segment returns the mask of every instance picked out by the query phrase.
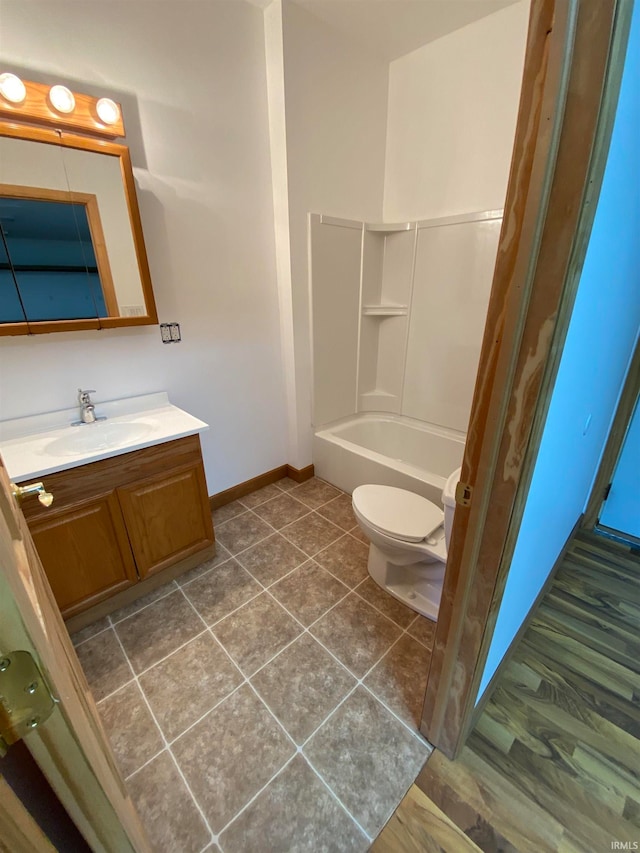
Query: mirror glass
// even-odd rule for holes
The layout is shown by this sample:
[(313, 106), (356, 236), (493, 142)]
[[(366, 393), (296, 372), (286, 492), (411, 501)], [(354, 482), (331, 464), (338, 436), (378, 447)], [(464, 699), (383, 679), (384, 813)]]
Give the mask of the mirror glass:
[[(105, 300), (109, 279), (108, 271), (100, 275), (89, 222), (89, 203), (94, 209), (93, 216), (97, 215), (96, 199), (92, 197), (85, 203), (68, 201), (64, 192), (58, 201), (56, 191), (36, 190), (40, 197), (27, 198), (4, 195), (15, 188), (0, 185), (0, 225), (3, 249), (3, 271), (8, 270), (14, 284), (0, 290), (0, 322), (36, 321), (92, 318), (109, 316)], [(107, 257), (101, 261), (108, 266)]]
[(155, 322), (155, 313), (127, 150), (124, 146), (79, 139), (78, 146), (53, 134), (51, 143), (0, 135), (0, 326), (18, 323), (51, 323), (94, 319), (94, 327), (124, 325), (132, 322)]

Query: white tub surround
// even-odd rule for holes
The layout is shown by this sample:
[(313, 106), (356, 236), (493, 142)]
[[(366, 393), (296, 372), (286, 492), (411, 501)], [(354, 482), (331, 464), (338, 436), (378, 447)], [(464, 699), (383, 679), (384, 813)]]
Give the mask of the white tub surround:
[(356, 486), (371, 483), (398, 487), (417, 493), (441, 506), (441, 497), (447, 478), (461, 463), (464, 450), (465, 437), (463, 433), (441, 428), (397, 415), (365, 413), (341, 421), (319, 430), (314, 437), (314, 463), (316, 475), (351, 493)]
[(96, 423), (71, 426), (79, 418), (79, 407), (0, 422), (0, 454), (10, 478), (16, 481), (42, 476), (198, 433), (208, 429), (207, 424), (171, 404), (166, 391), (96, 404), (96, 416), (107, 418)]
[(311, 279), (310, 286), (314, 397), (313, 422), (316, 429), (359, 412), (390, 412), (461, 432), (467, 429), (502, 219), (502, 210), (488, 210), (430, 220), (389, 224), (374, 224), (310, 214)]

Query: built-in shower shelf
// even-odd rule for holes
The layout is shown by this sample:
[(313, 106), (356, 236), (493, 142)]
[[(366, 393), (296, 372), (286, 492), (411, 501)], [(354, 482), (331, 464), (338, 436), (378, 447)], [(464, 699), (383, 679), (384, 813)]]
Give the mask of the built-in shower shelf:
[(408, 305), (397, 305), (381, 304), (379, 305), (364, 305), (362, 309), (363, 315), (368, 316), (388, 317), (395, 316), (406, 316), (408, 313)]
[(364, 392), (359, 395), (359, 411), (365, 411), (399, 412), (400, 402), (398, 395), (390, 392), (381, 388), (377, 388)]

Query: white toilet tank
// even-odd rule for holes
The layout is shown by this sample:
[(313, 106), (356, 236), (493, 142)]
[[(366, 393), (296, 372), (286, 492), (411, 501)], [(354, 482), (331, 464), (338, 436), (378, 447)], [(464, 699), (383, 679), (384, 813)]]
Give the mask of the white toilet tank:
[(460, 478), (461, 468), (454, 470), (447, 480), (442, 493), (442, 498), (444, 509), (444, 518), (445, 540), (448, 552), (456, 503), (455, 500), (455, 490)]

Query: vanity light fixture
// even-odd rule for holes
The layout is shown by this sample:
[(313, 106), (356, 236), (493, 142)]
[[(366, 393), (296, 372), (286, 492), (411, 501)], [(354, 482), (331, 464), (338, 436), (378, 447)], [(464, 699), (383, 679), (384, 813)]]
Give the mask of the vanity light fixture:
[(72, 92), (67, 87), (58, 84), (51, 87), (49, 91), (49, 99), (52, 106), (59, 112), (65, 114), (71, 114), (75, 108), (75, 98)]
[(26, 88), (23, 82), (17, 75), (7, 72), (0, 74), (0, 94), (3, 98), (11, 103), (18, 104), (24, 102), (26, 95)]
[(98, 100), (96, 106), (96, 111), (100, 119), (104, 124), (111, 125), (115, 124), (120, 118), (120, 110), (118, 105), (110, 98), (103, 97)]
[[(110, 98), (97, 98), (90, 95), (75, 91), (62, 84), (46, 84), (22, 79), (15, 74), (0, 67), (0, 125), (8, 119), (14, 128), (16, 122), (52, 127), (59, 131), (79, 131), (85, 134), (111, 139), (125, 136), (121, 105)], [(10, 131), (2, 134), (11, 135)]]

